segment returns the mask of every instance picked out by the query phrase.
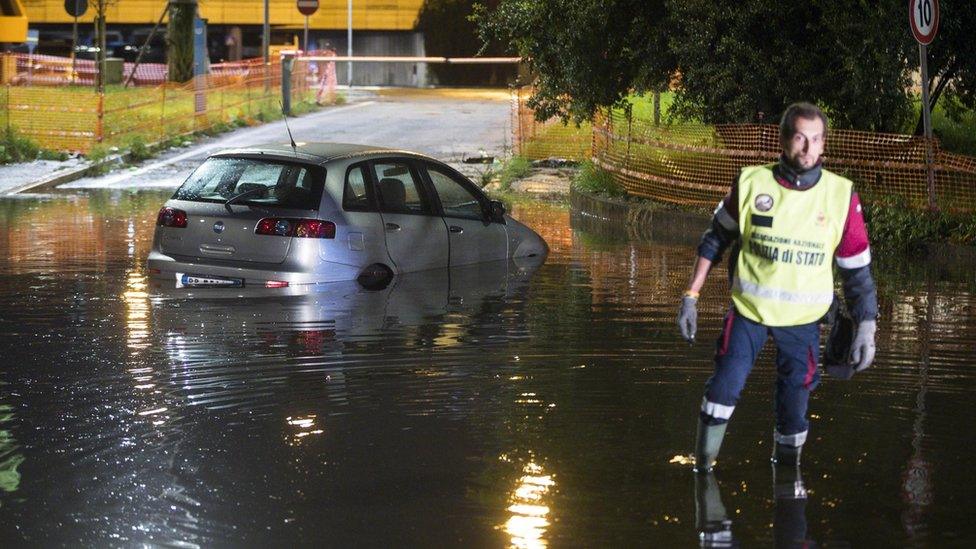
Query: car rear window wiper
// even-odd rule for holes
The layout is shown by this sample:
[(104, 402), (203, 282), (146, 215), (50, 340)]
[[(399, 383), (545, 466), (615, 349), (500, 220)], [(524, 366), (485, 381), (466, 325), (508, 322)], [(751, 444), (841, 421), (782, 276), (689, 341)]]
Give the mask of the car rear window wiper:
[(246, 197), (249, 197), (257, 195), (263, 195), (267, 193), (267, 187), (263, 186), (259, 186), (247, 190), (230, 197), (224, 203), (225, 207), (228, 207), (232, 204)]

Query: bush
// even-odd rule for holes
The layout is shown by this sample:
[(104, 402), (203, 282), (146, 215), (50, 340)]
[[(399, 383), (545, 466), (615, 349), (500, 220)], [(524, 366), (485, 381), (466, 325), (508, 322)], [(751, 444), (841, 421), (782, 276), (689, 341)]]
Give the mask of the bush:
[(590, 193), (603, 195), (615, 198), (626, 197), (626, 191), (619, 185), (610, 172), (599, 167), (589, 160), (586, 160), (580, 166), (580, 170), (573, 180), (572, 185), (575, 189)]
[(28, 138), (19, 134), (15, 128), (11, 127), (7, 127), (0, 136), (0, 164), (16, 162), (28, 162), (36, 159), (40, 150), (37, 144)]
[(509, 190), (515, 181), (528, 175), (531, 169), (531, 162), (526, 158), (519, 156), (513, 156), (502, 166), (499, 176), (499, 186), (501, 190)]
[(976, 213), (962, 214), (943, 211), (920, 210), (910, 207), (903, 198), (895, 196), (864, 202), (864, 214), (872, 242), (878, 247), (902, 251), (909, 251), (931, 242), (948, 242), (966, 245), (976, 245)]
[(127, 144), (126, 148), (128, 149), (128, 159), (132, 162), (139, 162), (150, 158), (154, 155), (142, 136), (136, 135), (131, 138)]
[(85, 156), (92, 164), (88, 171), (89, 176), (97, 176), (107, 174), (111, 169), (112, 162), (107, 161), (108, 157), (118, 152), (115, 147), (110, 147), (104, 144), (100, 144), (93, 147)]
[(37, 157), (42, 160), (60, 161), (62, 162), (67, 160), (70, 156), (67, 152), (61, 151), (54, 151), (46, 149), (41, 149)]

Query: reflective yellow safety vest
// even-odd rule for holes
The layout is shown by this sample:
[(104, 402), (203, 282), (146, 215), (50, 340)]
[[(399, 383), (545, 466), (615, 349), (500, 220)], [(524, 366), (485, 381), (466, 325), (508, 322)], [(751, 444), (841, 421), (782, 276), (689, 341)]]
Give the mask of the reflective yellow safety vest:
[(851, 181), (824, 170), (818, 183), (807, 190), (789, 189), (779, 184), (773, 176), (772, 165), (743, 167), (738, 184), (739, 225), (741, 234), (741, 246), (733, 279), (732, 298), (738, 312), (751, 320), (770, 326), (792, 326), (814, 322), (826, 313), (833, 299), (833, 264), (834, 253), (841, 240), (847, 218), (853, 185)]

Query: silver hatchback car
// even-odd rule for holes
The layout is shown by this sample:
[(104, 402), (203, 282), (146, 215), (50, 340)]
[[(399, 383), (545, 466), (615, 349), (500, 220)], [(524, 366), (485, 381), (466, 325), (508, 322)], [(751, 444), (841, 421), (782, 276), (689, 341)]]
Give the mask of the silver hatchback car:
[(172, 280), (176, 287), (273, 287), (348, 280), (373, 281), (388, 279), (395, 274), (514, 258), (544, 256), (549, 250), (543, 238), (506, 214), (502, 203), (490, 200), (477, 186), (446, 164), (418, 153), (359, 145), (328, 143), (308, 143), (295, 146), (273, 145), (223, 151), (213, 155), (197, 168), (160, 210), (148, 265), (151, 278)]

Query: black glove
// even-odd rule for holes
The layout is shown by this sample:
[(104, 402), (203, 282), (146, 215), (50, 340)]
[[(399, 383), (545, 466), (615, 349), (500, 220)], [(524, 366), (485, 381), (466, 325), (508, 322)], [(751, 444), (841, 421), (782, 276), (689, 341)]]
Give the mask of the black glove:
[(694, 342), (697, 329), (697, 298), (693, 297), (689, 295), (685, 295), (682, 299), (677, 320), (682, 337), (690, 343)]

